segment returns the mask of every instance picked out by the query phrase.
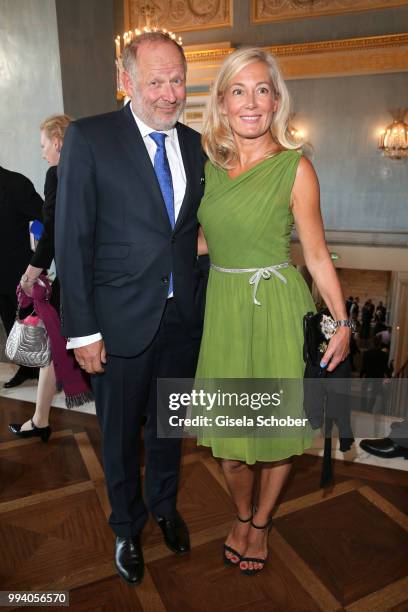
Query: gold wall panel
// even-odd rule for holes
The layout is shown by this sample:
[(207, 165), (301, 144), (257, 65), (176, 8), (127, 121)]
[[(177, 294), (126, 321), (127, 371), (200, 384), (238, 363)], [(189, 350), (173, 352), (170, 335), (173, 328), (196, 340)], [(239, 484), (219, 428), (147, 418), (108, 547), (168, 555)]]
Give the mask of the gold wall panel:
[[(264, 47), (271, 52), (278, 58), (279, 64), (286, 79), (294, 79), (357, 75), (362, 74), (378, 74), (392, 72), (408, 72), (408, 33), (389, 35), (357, 38), (299, 44)], [(213, 81), (221, 63), (234, 49), (223, 48), (186, 52), (188, 66), (187, 85), (208, 85)]]
[(317, 17), (321, 16), (371, 10), (408, 6), (408, 0), (251, 0), (251, 21), (256, 24), (268, 22)]
[(318, 76), (322, 77), (361, 74), (408, 71), (408, 34), (389, 35), (338, 40), (292, 45), (284, 45), (268, 47), (269, 51), (277, 56), (285, 78), (309, 78)]
[[(155, 14), (160, 25), (177, 33), (185, 31), (208, 29), (232, 26), (232, 9), (233, 0), (154, 0)], [(136, 29), (138, 25), (140, 7), (144, 4), (144, 0), (124, 0), (125, 8), (125, 30)]]

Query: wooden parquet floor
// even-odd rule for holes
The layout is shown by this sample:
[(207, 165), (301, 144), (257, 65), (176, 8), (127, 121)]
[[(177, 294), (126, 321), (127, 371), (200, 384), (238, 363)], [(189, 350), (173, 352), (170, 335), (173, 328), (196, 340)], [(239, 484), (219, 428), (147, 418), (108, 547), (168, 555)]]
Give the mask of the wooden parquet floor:
[(37, 439), (17, 440), (6, 430), (9, 422), (21, 422), (33, 414), (32, 404), (0, 397), (0, 590), (70, 591), (70, 611), (219, 612), (285, 612), (340, 611), (361, 612), (408, 611), (408, 517), (407, 472), (336, 461), (334, 486), (325, 493), (319, 489), (320, 458), (305, 455), (297, 459), (275, 515), (269, 542), (269, 561), (263, 573), (251, 578), (241, 575), (237, 569), (224, 567), (221, 561), (222, 544), (235, 513), (218, 465), (207, 450), (197, 449), (193, 440), (185, 440), (179, 501), (179, 508), (190, 529), (193, 550), (185, 557), (175, 557), (164, 545), (158, 527), (150, 520), (143, 534), (146, 569), (145, 580), (139, 588), (130, 587), (117, 575), (113, 562), (114, 537), (107, 523), (109, 507), (101, 464), (99, 428), (94, 416), (54, 408), (52, 416), (53, 433), (47, 445)]

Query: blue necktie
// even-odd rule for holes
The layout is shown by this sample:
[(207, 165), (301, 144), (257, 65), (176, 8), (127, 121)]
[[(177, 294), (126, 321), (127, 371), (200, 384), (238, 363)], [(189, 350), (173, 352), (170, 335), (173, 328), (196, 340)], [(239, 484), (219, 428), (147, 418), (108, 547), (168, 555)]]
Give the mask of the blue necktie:
[[(174, 228), (175, 222), (174, 195), (173, 185), (171, 173), (165, 147), (165, 142), (166, 134), (157, 132), (149, 133), (150, 138), (154, 141), (157, 147), (154, 159), (154, 168), (159, 184), (166, 207), (172, 229)], [(172, 273), (169, 280), (169, 294), (173, 293), (173, 284)]]

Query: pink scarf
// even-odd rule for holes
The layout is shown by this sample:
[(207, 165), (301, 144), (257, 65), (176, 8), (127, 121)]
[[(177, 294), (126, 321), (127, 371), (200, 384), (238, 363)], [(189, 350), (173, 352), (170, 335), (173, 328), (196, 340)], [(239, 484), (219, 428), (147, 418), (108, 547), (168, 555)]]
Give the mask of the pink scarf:
[(51, 294), (51, 286), (46, 276), (40, 275), (40, 279), (44, 285), (38, 283), (34, 284), (32, 297), (26, 295), (19, 285), (17, 289), (18, 303), (21, 308), (25, 308), (34, 304), (35, 311), (44, 324), (50, 340), (51, 353), (58, 386), (64, 390), (66, 398), (66, 407), (71, 408), (92, 401), (93, 397), (89, 384), (87, 375), (79, 366), (72, 351), (66, 351), (66, 342), (60, 331), (60, 320), (54, 307), (49, 302)]

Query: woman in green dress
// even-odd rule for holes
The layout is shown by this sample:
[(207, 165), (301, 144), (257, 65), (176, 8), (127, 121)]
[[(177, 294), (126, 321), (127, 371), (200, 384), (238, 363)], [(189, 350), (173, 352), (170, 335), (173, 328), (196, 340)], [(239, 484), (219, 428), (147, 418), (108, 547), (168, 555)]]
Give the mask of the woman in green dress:
[[(267, 378), (302, 379), (304, 371), (302, 321), (305, 313), (314, 309), (314, 304), (304, 279), (290, 262), (290, 235), (294, 222), (302, 246), (306, 265), (338, 326), (330, 341), (321, 365), (331, 371), (348, 356), (350, 336), (343, 294), (325, 242), (319, 202), (319, 185), (312, 164), (302, 156), (298, 145), (291, 140), (288, 125), (290, 102), (288, 91), (273, 56), (257, 48), (244, 48), (231, 54), (221, 67), (210, 96), (208, 117), (203, 132), (203, 146), (208, 156), (205, 192), (199, 211), (200, 230), (199, 254), (209, 252), (211, 265), (207, 294), (204, 330), (196, 379)], [(291, 469), (291, 456), (300, 455), (312, 443), (306, 429), (296, 437), (222, 437), (203, 431), (198, 435), (198, 443), (212, 448), (213, 455), (221, 459), (224, 475), (237, 511), (237, 517), (224, 545), (224, 562), (228, 565), (238, 565), (243, 573), (251, 575), (263, 569), (267, 555), (267, 540), (271, 513)], [(259, 496), (254, 509), (254, 466), (257, 462), (261, 466)]]

